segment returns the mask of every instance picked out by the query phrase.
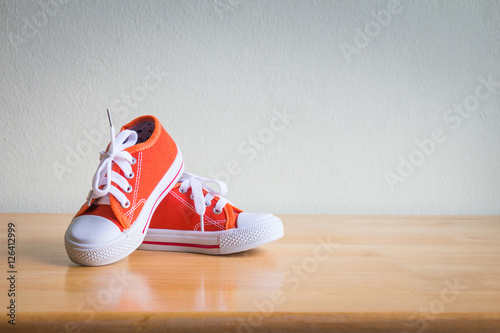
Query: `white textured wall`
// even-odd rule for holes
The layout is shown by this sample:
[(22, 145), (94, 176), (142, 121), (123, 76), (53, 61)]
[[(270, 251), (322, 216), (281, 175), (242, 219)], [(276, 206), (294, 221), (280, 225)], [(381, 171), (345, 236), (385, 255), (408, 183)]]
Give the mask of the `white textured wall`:
[(32, 1), (0, 0), (0, 70), (1, 146), (0, 211), (37, 212), (75, 212), (85, 199), (98, 163), (98, 152), (108, 144), (105, 108), (111, 108), (117, 126), (145, 113), (157, 116), (182, 149), (188, 170), (201, 175), (221, 177), (229, 181), (229, 199), (245, 210), (281, 213), (413, 214), (500, 214), (500, 1), (488, 1), (287, 1), (214, 0), (200, 1), (85, 1), (52, 0)]

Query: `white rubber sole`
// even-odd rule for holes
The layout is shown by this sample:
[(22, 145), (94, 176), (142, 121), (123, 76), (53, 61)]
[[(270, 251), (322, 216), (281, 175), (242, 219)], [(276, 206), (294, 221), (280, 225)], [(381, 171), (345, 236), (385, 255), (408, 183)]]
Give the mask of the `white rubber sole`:
[(143, 250), (170, 251), (198, 253), (216, 255), (221, 255), (245, 251), (276, 240), (283, 237), (284, 231), (282, 222), (277, 216), (273, 216), (254, 225), (244, 228), (235, 228), (230, 230), (209, 232), (162, 229), (149, 229), (143, 242), (138, 249)]
[(65, 245), (68, 256), (76, 264), (87, 266), (100, 266), (110, 264), (125, 258), (138, 248), (144, 239), (145, 235), (154, 212), (161, 201), (169, 192), (177, 182), (182, 175), (184, 170), (184, 165), (182, 155), (178, 148), (178, 153), (172, 165), (153, 191), (142, 208), (141, 212), (130, 228), (122, 232), (120, 236), (104, 244), (81, 244), (71, 241), (68, 237), (68, 231), (66, 231), (65, 238)]

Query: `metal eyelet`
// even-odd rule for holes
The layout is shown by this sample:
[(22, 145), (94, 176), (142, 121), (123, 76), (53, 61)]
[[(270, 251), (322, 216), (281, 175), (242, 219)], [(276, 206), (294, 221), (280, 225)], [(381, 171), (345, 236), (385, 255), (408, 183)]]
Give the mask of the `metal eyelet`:
[(133, 165), (138, 161), (134, 158), (132, 158), (131, 166), (132, 165)]
[(211, 201), (210, 202), (206, 202), (205, 204), (207, 208), (208, 207), (211, 205)]
[(192, 200), (194, 200), (194, 197), (192, 193), (190, 196), (191, 201)]
[(132, 187), (130, 184), (127, 189), (125, 191), (126, 193), (130, 193), (132, 191)]
[(134, 177), (134, 173), (132, 171), (129, 175), (125, 175), (126, 178), (130, 179)]
[(179, 188), (179, 192), (182, 193), (187, 193), (187, 190), (182, 190), (180, 186)]
[(130, 206), (130, 202), (128, 199), (126, 203), (121, 205), (123, 208), (129, 208)]
[(222, 213), (222, 210), (217, 210), (214, 206), (213, 212), (214, 214), (218, 214)]

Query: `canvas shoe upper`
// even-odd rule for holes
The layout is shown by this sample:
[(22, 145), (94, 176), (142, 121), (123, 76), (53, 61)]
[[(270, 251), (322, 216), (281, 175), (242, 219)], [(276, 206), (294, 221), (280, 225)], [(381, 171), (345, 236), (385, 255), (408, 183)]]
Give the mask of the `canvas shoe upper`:
[(278, 239), (283, 236), (283, 224), (279, 218), (271, 214), (249, 213), (241, 211), (223, 197), (227, 192), (227, 187), (224, 182), (196, 176), (189, 173), (184, 173), (180, 180), (163, 200), (154, 214), (149, 228), (145, 238), (139, 249), (192, 252), (211, 254), (228, 254), (247, 250)]
[(108, 115), (110, 123), (111, 141), (106, 151), (101, 152), (101, 161), (92, 181), (92, 188), (85, 203), (74, 217), (65, 234), (65, 246), (69, 257), (74, 263), (90, 266), (97, 266), (113, 263), (127, 256), (141, 244), (154, 211), (182, 174), (184, 167), (181, 152), (157, 119), (152, 116), (142, 116), (123, 126), (121, 132), (116, 137), (109, 110)]

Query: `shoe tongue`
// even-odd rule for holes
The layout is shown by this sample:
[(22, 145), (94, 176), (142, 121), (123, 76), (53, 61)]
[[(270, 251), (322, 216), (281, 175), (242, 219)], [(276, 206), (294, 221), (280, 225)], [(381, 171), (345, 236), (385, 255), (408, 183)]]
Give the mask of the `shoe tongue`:
[(115, 215), (110, 205), (100, 204), (94, 204), (81, 215), (95, 215), (103, 217), (109, 220), (119, 227), (121, 231), (123, 228), (118, 220)]
[(108, 192), (107, 194), (102, 197), (97, 199), (94, 203), (96, 205), (110, 205), (110, 197)]

